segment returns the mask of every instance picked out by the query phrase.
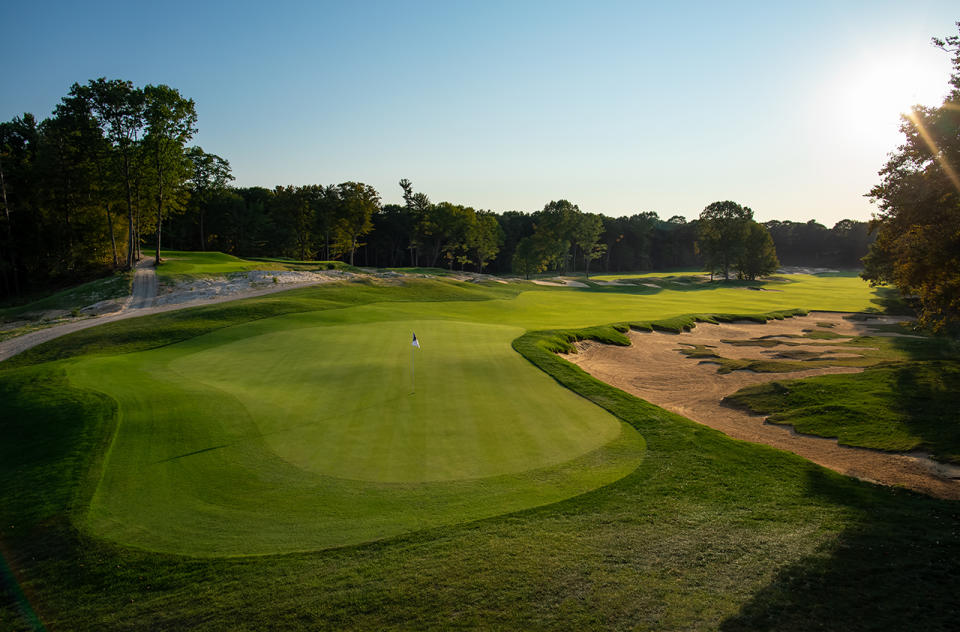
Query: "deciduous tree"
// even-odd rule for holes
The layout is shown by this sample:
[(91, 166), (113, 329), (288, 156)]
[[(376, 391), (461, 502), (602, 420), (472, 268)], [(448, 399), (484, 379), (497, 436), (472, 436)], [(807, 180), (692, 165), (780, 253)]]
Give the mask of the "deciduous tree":
[(144, 118), (146, 125), (145, 147), (150, 157), (155, 214), (156, 248), (156, 265), (161, 263), (161, 240), (163, 219), (167, 213), (182, 209), (189, 194), (186, 185), (193, 172), (192, 164), (185, 154), (186, 145), (196, 132), (195, 126), (197, 119), (194, 100), (183, 97), (178, 90), (165, 85), (149, 85), (144, 88)]
[(878, 236), (864, 260), (865, 268), (862, 276), (873, 284), (890, 283), (896, 285), (902, 294), (916, 296), (919, 301), (921, 322), (938, 329), (960, 321), (960, 36), (955, 35), (942, 39), (934, 38), (934, 44), (952, 55), (953, 71), (950, 80), (951, 91), (940, 107), (916, 107), (904, 117), (900, 129), (906, 139), (880, 172), (881, 182), (870, 190), (868, 195), (880, 208), (871, 225)]
[(725, 279), (729, 279), (731, 270), (742, 256), (749, 225), (753, 217), (753, 213), (751, 209), (731, 201), (719, 201), (708, 205), (700, 215), (698, 229), (699, 247), (704, 256), (705, 263), (712, 275), (716, 273), (722, 273)]

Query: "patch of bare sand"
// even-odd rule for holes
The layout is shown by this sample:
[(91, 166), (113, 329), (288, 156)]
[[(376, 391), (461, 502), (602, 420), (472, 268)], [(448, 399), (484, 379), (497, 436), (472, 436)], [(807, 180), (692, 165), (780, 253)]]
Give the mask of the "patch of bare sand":
[(534, 284), (546, 286), (567, 287), (589, 287), (584, 282), (559, 277), (553, 280), (532, 280)]
[(812, 313), (807, 316), (766, 323), (698, 324), (693, 331), (680, 334), (656, 332), (630, 332), (631, 347), (617, 347), (588, 341), (578, 344), (578, 352), (564, 357), (599, 379), (656, 405), (723, 432), (733, 438), (764, 444), (791, 452), (843, 474), (886, 485), (902, 486), (941, 498), (960, 499), (960, 468), (939, 463), (919, 453), (897, 454), (839, 445), (836, 440), (798, 434), (788, 427), (765, 423), (765, 418), (722, 405), (722, 398), (748, 385), (834, 373), (860, 372), (860, 368), (832, 367), (785, 373), (756, 373), (744, 370), (719, 375), (715, 364), (704, 363), (679, 353), (684, 344), (713, 346), (719, 355), (730, 358), (771, 358), (782, 348), (823, 352), (830, 347), (811, 345), (769, 348), (733, 346), (721, 340), (740, 340), (769, 335), (799, 334), (804, 329), (817, 329), (816, 323), (832, 323), (830, 331), (846, 336), (870, 334), (869, 325), (897, 322), (896, 318), (882, 317), (865, 321), (852, 321), (837, 313)]
[(309, 279), (286, 283), (270, 283), (265, 286), (232, 288), (231, 291), (205, 292), (176, 291), (166, 296), (165, 304), (156, 304), (156, 300), (151, 299), (149, 303), (138, 300), (132, 295), (126, 308), (115, 312), (96, 317), (74, 320), (5, 340), (0, 343), (0, 362), (38, 345), (71, 333), (110, 322), (193, 307), (214, 304), (255, 297), (303, 287), (333, 282), (356, 276), (334, 275), (328, 274), (312, 276)]

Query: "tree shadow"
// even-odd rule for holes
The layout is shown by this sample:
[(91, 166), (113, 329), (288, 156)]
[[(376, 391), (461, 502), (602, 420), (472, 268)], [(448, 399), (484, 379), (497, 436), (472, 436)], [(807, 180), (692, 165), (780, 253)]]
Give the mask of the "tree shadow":
[(828, 546), (782, 569), (733, 616), (724, 621), (719, 629), (728, 632), (779, 630), (957, 630), (960, 599), (957, 582), (960, 577), (960, 503), (935, 499), (910, 492), (889, 489), (850, 480), (819, 468), (810, 468), (808, 475), (808, 493), (850, 510), (856, 518), (854, 526), (846, 528)]
[(730, 288), (760, 291), (779, 291), (775, 286), (788, 284), (793, 282), (788, 280), (739, 280), (735, 279), (725, 280), (720, 279), (712, 280), (706, 280), (701, 276), (685, 275), (662, 277), (638, 277), (634, 279), (621, 279), (619, 285), (602, 285), (591, 279), (580, 279), (587, 281), (588, 287), (572, 288), (582, 292), (624, 294), (654, 295), (666, 290), (678, 292), (694, 292), (726, 288)]
[(874, 288), (874, 294), (877, 296), (869, 301), (878, 307), (874, 308), (874, 312), (881, 313), (891, 315), (898, 315), (915, 317), (917, 312), (916, 307), (916, 302), (902, 296), (897, 288), (882, 286)]

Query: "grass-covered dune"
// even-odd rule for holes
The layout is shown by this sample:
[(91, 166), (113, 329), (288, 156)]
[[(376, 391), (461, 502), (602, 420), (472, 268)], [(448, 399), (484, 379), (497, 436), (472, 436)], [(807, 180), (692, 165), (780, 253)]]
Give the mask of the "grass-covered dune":
[(800, 432), (838, 439), (841, 444), (898, 452), (922, 450), (945, 462), (960, 464), (960, 363), (954, 349), (949, 360), (938, 358), (923, 362), (904, 361), (890, 366), (880, 366), (855, 375), (830, 375), (804, 380), (784, 380), (742, 389), (727, 398), (727, 402), (768, 416), (771, 423), (790, 425)]
[(306, 271), (341, 270), (356, 269), (339, 261), (300, 261), (282, 258), (241, 258), (221, 252), (211, 251), (204, 252), (161, 250), (161, 263), (157, 268), (157, 273), (160, 280), (166, 283), (193, 277), (220, 276), (255, 270), (277, 271), (286, 270)]
[[(781, 317), (792, 308), (865, 311), (878, 298), (864, 285), (846, 278), (797, 277), (766, 292), (714, 284), (694, 290), (604, 291), (414, 279), (399, 285), (344, 283), (118, 322), (73, 334), (0, 363), (0, 485), (1, 621), (3, 629), (466, 629), (952, 629), (956, 624), (960, 518), (955, 504), (855, 481), (769, 448), (738, 442), (604, 385), (552, 353), (576, 338), (622, 342), (625, 327), (679, 329), (711, 314)], [(416, 354), (416, 389), (409, 383), (411, 352)], [(423, 349), (410, 347), (410, 332), (415, 330)]]

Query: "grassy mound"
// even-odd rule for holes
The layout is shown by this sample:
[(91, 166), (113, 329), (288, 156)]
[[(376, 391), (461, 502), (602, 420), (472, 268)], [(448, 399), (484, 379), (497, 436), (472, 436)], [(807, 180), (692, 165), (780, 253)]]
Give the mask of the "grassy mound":
[(757, 413), (770, 415), (769, 422), (793, 426), (799, 432), (838, 439), (841, 444), (891, 451), (926, 450), (942, 461), (960, 463), (960, 425), (957, 413), (960, 408), (960, 362), (934, 361), (919, 363), (910, 362), (888, 367), (872, 368), (860, 374), (823, 376), (801, 380), (779, 381), (743, 389), (728, 397), (726, 401)]
[(82, 308), (92, 305), (100, 301), (128, 296), (130, 292), (132, 277), (129, 273), (120, 272), (115, 274), (70, 288), (58, 292), (31, 302), (4, 308), (0, 308), (0, 322), (37, 318), (45, 312), (63, 310), (69, 312), (76, 312)]

